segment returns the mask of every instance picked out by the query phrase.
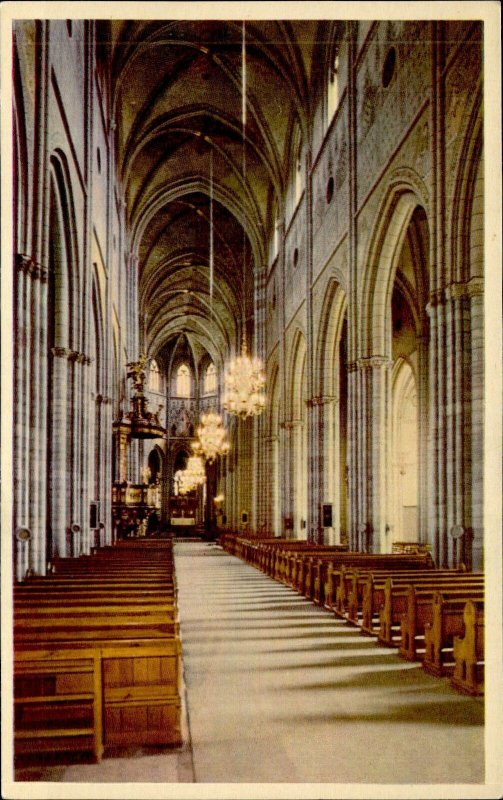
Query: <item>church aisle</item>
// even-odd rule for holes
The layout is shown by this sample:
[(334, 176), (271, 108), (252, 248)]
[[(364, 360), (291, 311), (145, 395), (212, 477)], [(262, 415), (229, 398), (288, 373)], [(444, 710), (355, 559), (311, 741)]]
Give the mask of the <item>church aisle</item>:
[(435, 783), (481, 783), (484, 779), (484, 755), (483, 700), (458, 695), (446, 682), (427, 675), (419, 664), (404, 662), (394, 651), (377, 646), (375, 639), (361, 636), (360, 632), (214, 545), (186, 542), (175, 545), (185, 679), (196, 782)]

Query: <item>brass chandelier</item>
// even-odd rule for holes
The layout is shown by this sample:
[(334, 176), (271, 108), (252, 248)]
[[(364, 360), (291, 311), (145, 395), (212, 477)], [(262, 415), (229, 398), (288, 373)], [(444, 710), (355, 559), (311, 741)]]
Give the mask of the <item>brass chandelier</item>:
[[(241, 354), (229, 362), (224, 377), (225, 390), (223, 397), (223, 407), (229, 414), (244, 418), (261, 414), (266, 404), (266, 399), (264, 391), (265, 381), (262, 361), (256, 357), (251, 358), (248, 354), (246, 344), (245, 289), (246, 235), (243, 227), (243, 263), (242, 286), (243, 303), (242, 314), (242, 341)], [(246, 153), (245, 149), (246, 135), (246, 48), (245, 25), (243, 21), (242, 30), (242, 177), (244, 186), (246, 178)]]
[(211, 410), (201, 415), (200, 424), (197, 430), (198, 442), (200, 450), (208, 462), (212, 463), (217, 456), (222, 455), (226, 455), (230, 449), (230, 445), (227, 438), (227, 432), (224, 426), (222, 417), (215, 410)]
[(247, 353), (245, 334), (243, 333), (241, 354), (229, 363), (224, 379), (225, 385), (225, 391), (223, 397), (223, 407), (230, 414), (243, 418), (260, 414), (264, 410), (266, 399), (264, 391), (265, 379), (261, 360), (257, 358), (250, 358)]
[(204, 462), (200, 454), (200, 446), (197, 442), (192, 445), (193, 449), (193, 455), (189, 457), (185, 470), (180, 470), (175, 474), (175, 478), (178, 482), (178, 487), (179, 493), (183, 495), (195, 490), (198, 486), (203, 485), (206, 481), (206, 475)]

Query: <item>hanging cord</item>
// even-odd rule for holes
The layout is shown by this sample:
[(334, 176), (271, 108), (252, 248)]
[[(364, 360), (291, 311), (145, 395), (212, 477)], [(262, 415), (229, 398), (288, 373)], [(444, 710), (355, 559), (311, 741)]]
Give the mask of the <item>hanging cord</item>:
[[(246, 81), (246, 39), (245, 20), (242, 23), (242, 165), (243, 197), (245, 193), (246, 179)], [(242, 349), (244, 354), (246, 351), (246, 312), (245, 308), (246, 300), (245, 286), (246, 268), (246, 233), (244, 223), (243, 225), (242, 284)]]
[(209, 210), (210, 224), (209, 258), (209, 285), (210, 307), (211, 322), (213, 322), (213, 292), (214, 270), (214, 243), (213, 220), (213, 148), (210, 152), (210, 206)]

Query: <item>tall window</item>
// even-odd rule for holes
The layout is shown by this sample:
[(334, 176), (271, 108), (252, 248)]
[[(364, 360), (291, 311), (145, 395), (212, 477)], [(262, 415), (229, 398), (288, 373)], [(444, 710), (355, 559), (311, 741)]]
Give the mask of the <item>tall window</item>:
[(186, 364), (182, 364), (177, 370), (176, 385), (176, 396), (188, 398), (191, 394), (191, 389), (190, 372), (189, 368)]
[(327, 86), (327, 126), (329, 125), (337, 109), (339, 101), (339, 87), (338, 83), (339, 65), (339, 56), (335, 55), (329, 71)]
[(149, 382), (149, 390), (153, 392), (161, 392), (160, 379), (160, 372), (159, 367), (156, 361), (152, 360), (150, 365)]
[(209, 395), (216, 394), (217, 390), (217, 373), (215, 365), (211, 362), (206, 371), (204, 381), (204, 394)]

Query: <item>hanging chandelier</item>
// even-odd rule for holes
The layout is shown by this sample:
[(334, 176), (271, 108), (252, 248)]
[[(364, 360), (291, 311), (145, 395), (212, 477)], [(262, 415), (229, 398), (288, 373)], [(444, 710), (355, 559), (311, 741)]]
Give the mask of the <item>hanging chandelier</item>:
[[(259, 358), (248, 356), (246, 342), (245, 288), (246, 264), (246, 234), (243, 227), (242, 292), (243, 299), (242, 316), (242, 341), (241, 354), (235, 358), (228, 364), (224, 378), (225, 391), (223, 398), (223, 407), (229, 414), (244, 418), (261, 414), (264, 409), (266, 400), (264, 391), (265, 381), (262, 362)], [(242, 178), (244, 187), (246, 180), (246, 152), (245, 148), (246, 136), (246, 47), (245, 22), (242, 26)]]
[(225, 389), (223, 397), (223, 407), (228, 413), (242, 418), (259, 415), (264, 410), (266, 399), (264, 391), (265, 379), (261, 360), (257, 358), (250, 358), (247, 353), (245, 337), (243, 334), (241, 354), (230, 362), (226, 373), (224, 377)]
[(204, 462), (200, 454), (201, 448), (197, 442), (192, 445), (194, 453), (189, 458), (185, 469), (177, 472), (175, 476), (178, 480), (178, 485), (180, 494), (186, 494), (206, 482), (206, 475)]
[(230, 449), (230, 445), (227, 439), (227, 432), (223, 424), (222, 417), (215, 410), (211, 410), (206, 413), (201, 415), (200, 424), (197, 430), (197, 434), (200, 446), (200, 450), (208, 462), (212, 463), (215, 458), (220, 455), (226, 455)]

